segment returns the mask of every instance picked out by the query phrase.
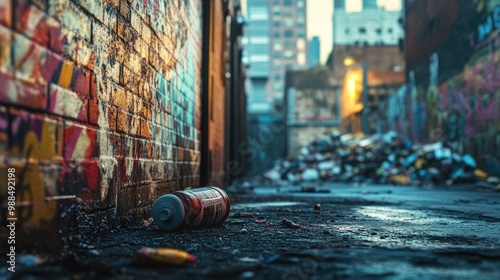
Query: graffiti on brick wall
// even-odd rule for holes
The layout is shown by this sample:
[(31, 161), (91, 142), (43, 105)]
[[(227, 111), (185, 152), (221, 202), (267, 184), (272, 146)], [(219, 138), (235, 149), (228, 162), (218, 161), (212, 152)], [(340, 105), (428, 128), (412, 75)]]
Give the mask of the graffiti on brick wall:
[(62, 145), (61, 127), (58, 123), (38, 115), (31, 115), (25, 112), (11, 112), (10, 117), (11, 128), (10, 130), (11, 140), (8, 148), (15, 163), (17, 175), (17, 199), (21, 202), (19, 205), (18, 219), (25, 222), (26, 227), (30, 228), (39, 226), (46, 222), (50, 221), (56, 216), (56, 201), (52, 200), (46, 200), (47, 195), (54, 196), (59, 196), (58, 181), (62, 172), (61, 161), (56, 159), (61, 156), (62, 150), (61, 143)]
[[(413, 136), (420, 134), (423, 139), (443, 140), (456, 150), (461, 151), (469, 144), (474, 141), (478, 143), (482, 141), (490, 144), (500, 128), (498, 124), (500, 120), (500, 52), (497, 51), (500, 40), (495, 40), (488, 48), (484, 49), (475, 56), (463, 67), (463, 71), (437, 86), (434, 84), (432, 58), (429, 63), (430, 83), (426, 89), (416, 86), (410, 87), (411, 95), (410, 106), (417, 114), (413, 115), (412, 124)], [(419, 111), (419, 95), (425, 93), (425, 106)], [(421, 117), (425, 115), (429, 122), (424, 127), (425, 123)], [(413, 77), (410, 71), (410, 86)], [(398, 115), (390, 112), (390, 115)]]
[(481, 15), (480, 21), (475, 25), (475, 29), (472, 30), (469, 36), (470, 41), (472, 46), (475, 46), (481, 43), (496, 32), (498, 30), (500, 30), (500, 0), (475, 0), (476, 12)]
[[(408, 34), (414, 34), (406, 39), (406, 50), (408, 64), (407, 97), (408, 103), (406, 107), (409, 118), (410, 137), (418, 141), (439, 140), (445, 142), (458, 152), (469, 152), (478, 157), (485, 154), (494, 154), (499, 157), (498, 124), (500, 120), (500, 72), (499, 68), (500, 60), (500, 24), (500, 0), (457, 0), (455, 1), (443, 1), (442, 5), (435, 5), (435, 1), (416, 1), (406, 13)], [(389, 116), (396, 116), (399, 112), (394, 109), (390, 109)], [(397, 104), (395, 100), (390, 104)], [(447, 18), (451, 20), (441, 21)]]
[(410, 120), (409, 133), (410, 137), (417, 140), (425, 140), (425, 135), (427, 120), (427, 114), (424, 91), (422, 87), (417, 84), (418, 81), (416, 79), (415, 74), (412, 70), (409, 74), (408, 92), (410, 100), (409, 103)]
[[(36, 227), (58, 216), (57, 199), (78, 197), (96, 209), (107, 209), (120, 206), (124, 213), (155, 200), (153, 193), (157, 184), (168, 182), (182, 182), (181, 187), (194, 187), (197, 182), (199, 159), (199, 102), (201, 47), (201, 3), (194, 1), (151, 0), (147, 1), (86, 1), (76, 4), (72, 1), (35, 1), (0, 1), (0, 131), (0, 157), (17, 159), (21, 186), (19, 205), (25, 205), (21, 218), (28, 226)], [(139, 186), (148, 186), (150, 193), (136, 199), (128, 198), (122, 190)], [(1, 204), (6, 204), (2, 195)]]
[(464, 72), (464, 76), (465, 88), (467, 96), (468, 106), (468, 111), (466, 127), (466, 132), (467, 136), (472, 136), (478, 133), (494, 133), (499, 129), (497, 126), (500, 119), (499, 101), (500, 85), (500, 52), (494, 51), (489, 54), (474, 61), (465, 67)]
[(387, 99), (388, 105), (384, 107), (387, 108), (387, 120), (388, 128), (397, 132), (403, 135), (409, 135), (407, 130), (408, 126), (407, 103), (407, 91), (406, 86), (402, 86)]

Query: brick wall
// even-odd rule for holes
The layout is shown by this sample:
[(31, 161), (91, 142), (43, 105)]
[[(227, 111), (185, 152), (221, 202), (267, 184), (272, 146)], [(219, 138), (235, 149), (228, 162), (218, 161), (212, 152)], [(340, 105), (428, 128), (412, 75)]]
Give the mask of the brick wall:
[(345, 66), (343, 61), (347, 58), (351, 58), (357, 63), (366, 62), (370, 71), (391, 71), (397, 69), (399, 66), (399, 72), (404, 72), (405, 68), (405, 61), (404, 56), (401, 52), (399, 46), (395, 45), (335, 45), (332, 52), (329, 57), (327, 65), (333, 69), (333, 73), (337, 78), (342, 79), (347, 71), (357, 66)]
[[(202, 39), (201, 16), (201, 1), (152, 0), (148, 1), (116, 0), (0, 0), (0, 178), (6, 178), (6, 169), (15, 166), (17, 215), (21, 228), (16, 232), (28, 235), (43, 231), (57, 237), (55, 230), (72, 213), (69, 209), (80, 207), (87, 213), (78, 223), (94, 223), (95, 228), (115, 214), (133, 214), (142, 219), (143, 211), (161, 194), (181, 188), (198, 186), (199, 177), (200, 147), (200, 68)], [(6, 188), (0, 188), (0, 199), (2, 207), (7, 205)]]
[(222, 7), (222, 1), (214, 1), (211, 7), (211, 22), (209, 46), (209, 58), (208, 62), (209, 72), (209, 86), (207, 90), (209, 97), (208, 133), (209, 165), (209, 177), (208, 182), (212, 185), (224, 186), (226, 184), (224, 176), (225, 142), (226, 135), (225, 134), (225, 71), (224, 48), (226, 36), (225, 35), (225, 17)]
[(315, 137), (338, 130), (340, 122), (340, 84), (331, 71), (324, 69), (315, 68), (310, 70), (292, 71), (288, 71), (286, 74), (285, 90), (287, 130), (287, 152), (289, 156), (295, 155), (299, 152), (301, 148), (309, 144)]

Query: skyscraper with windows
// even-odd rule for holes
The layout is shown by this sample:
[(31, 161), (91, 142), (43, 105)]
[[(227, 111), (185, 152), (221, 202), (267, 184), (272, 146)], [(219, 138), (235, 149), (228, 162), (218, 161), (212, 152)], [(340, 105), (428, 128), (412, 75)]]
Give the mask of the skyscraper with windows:
[(267, 86), (268, 92), (273, 101), (281, 104), (284, 94), (284, 79), (286, 71), (290, 69), (298, 70), (307, 68), (307, 41), (306, 4), (306, 0), (268, 0), (270, 15), (270, 64), (269, 75), (270, 79)]
[(249, 66), (247, 85), (248, 99), (248, 112), (256, 112), (270, 110), (276, 102), (280, 103), (283, 97), (284, 77), (287, 69), (307, 69), (307, 48), (306, 0), (249, 0), (247, 4), (247, 21), (244, 42), (245, 46), (244, 59)]
[(244, 61), (249, 65), (247, 85), (247, 96), (248, 112), (251, 113), (265, 112), (270, 111), (272, 107), (267, 96), (266, 87), (268, 82), (270, 61), (269, 15), (268, 0), (252, 0), (247, 2), (247, 12), (246, 19), (247, 23), (245, 27), (243, 43), (244, 45)]
[[(283, 105), (285, 74), (287, 69), (307, 69), (306, 0), (247, 0), (246, 23), (244, 33), (245, 37), (242, 41), (244, 45), (244, 60), (249, 66), (246, 83), (248, 118), (248, 145), (255, 156), (249, 164), (248, 175), (262, 174), (264, 170), (270, 168), (275, 159), (286, 156), (286, 130), (268, 132), (271, 126), (281, 126), (285, 120), (281, 110)], [(265, 138), (268, 133), (272, 135), (271, 139)]]

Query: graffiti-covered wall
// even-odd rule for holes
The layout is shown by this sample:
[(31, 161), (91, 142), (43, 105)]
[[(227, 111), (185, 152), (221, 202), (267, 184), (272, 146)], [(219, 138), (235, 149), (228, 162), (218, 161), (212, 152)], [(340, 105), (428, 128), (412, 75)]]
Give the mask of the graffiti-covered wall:
[[(198, 184), (200, 155), (199, 145), (201, 37), (201, 1), (151, 0), (38, 0), (0, 0), (0, 178), (7, 178), (7, 168), (15, 168), (16, 186), (16, 215), (22, 228), (15, 231), (29, 235), (32, 229), (41, 229), (49, 232), (70, 213), (65, 210), (79, 205), (86, 210), (85, 220), (102, 219), (115, 214), (133, 214), (140, 217), (158, 195)], [(6, 220), (7, 188), (0, 188), (2, 220)]]
[(406, 32), (407, 36), (405, 46), (407, 65), (407, 87), (393, 96), (389, 116), (391, 122), (405, 134), (419, 141), (434, 140), (444, 141), (458, 151), (471, 153), (480, 158), (487, 156), (500, 157), (500, 4), (500, 0), (447, 0), (439, 1), (423, 0), (421, 1), (406, 1)]

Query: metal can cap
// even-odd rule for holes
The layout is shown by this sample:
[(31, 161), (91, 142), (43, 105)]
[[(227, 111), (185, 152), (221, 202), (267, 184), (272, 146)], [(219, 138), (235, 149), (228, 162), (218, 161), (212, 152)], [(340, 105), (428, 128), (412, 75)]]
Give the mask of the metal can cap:
[(163, 230), (171, 231), (176, 229), (180, 227), (184, 219), (185, 214), (182, 202), (177, 196), (169, 194), (161, 196), (157, 199), (153, 205), (152, 214), (155, 224)]

